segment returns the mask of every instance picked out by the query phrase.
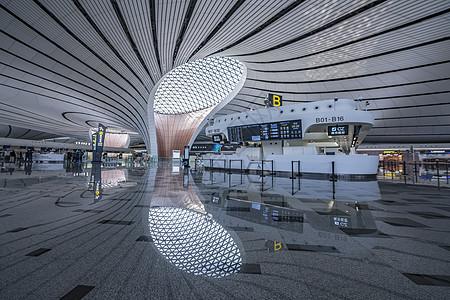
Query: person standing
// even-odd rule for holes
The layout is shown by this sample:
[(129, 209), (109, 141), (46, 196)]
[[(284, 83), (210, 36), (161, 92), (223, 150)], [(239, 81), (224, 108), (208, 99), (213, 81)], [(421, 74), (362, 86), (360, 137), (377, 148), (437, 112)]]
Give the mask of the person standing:
[(26, 154), (26, 162), (32, 162), (32, 150), (29, 148), (28, 147)]
[(31, 175), (32, 169), (32, 163), (30, 162), (26, 162), (25, 165), (25, 174), (27, 175)]
[(24, 153), (22, 152), (18, 152), (17, 155), (17, 160), (19, 168), (21, 168), (24, 161), (23, 157)]
[(12, 150), (10, 154), (10, 163), (14, 163), (15, 165), (16, 155), (16, 154), (14, 150)]

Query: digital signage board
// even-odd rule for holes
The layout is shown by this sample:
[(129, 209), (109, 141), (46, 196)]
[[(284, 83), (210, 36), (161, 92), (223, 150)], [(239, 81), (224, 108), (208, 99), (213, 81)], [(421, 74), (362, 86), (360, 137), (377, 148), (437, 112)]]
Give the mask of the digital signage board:
[(222, 140), (222, 136), (220, 135), (213, 135), (213, 142), (221, 142)]
[(341, 125), (337, 126), (328, 126), (328, 136), (329, 136), (348, 135), (349, 127), (348, 125)]
[(242, 126), (241, 131), (242, 129), (242, 139), (245, 141), (259, 141), (261, 140), (260, 133), (260, 129), (259, 124), (254, 124), (256, 125), (248, 125)]
[(266, 123), (259, 124), (245, 125), (232, 127), (228, 127), (228, 136), (230, 142), (250, 142), (270, 140), (281, 140), (302, 139), (302, 133), (301, 120), (289, 120), (291, 121), (286, 121)]

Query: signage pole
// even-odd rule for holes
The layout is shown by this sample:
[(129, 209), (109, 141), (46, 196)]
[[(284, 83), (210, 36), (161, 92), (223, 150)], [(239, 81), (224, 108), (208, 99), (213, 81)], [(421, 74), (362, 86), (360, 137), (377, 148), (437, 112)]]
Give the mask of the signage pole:
[(93, 162), (101, 162), (105, 135), (106, 131), (106, 127), (100, 123), (99, 124), (97, 133), (95, 133), (95, 143), (94, 140), (94, 133), (93, 136)]
[(104, 141), (106, 131), (106, 127), (100, 123), (99, 124), (97, 132), (92, 134), (92, 150), (93, 154), (91, 176), (91, 186), (94, 193), (94, 201), (98, 201), (102, 199), (101, 173), (101, 163)]

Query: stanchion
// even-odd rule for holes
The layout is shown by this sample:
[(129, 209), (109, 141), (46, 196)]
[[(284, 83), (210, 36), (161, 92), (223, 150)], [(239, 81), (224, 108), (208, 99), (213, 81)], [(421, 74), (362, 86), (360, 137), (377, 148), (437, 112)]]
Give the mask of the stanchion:
[(294, 178), (291, 178), (291, 194), (294, 195), (295, 194), (294, 191)]
[(264, 163), (267, 162), (271, 162), (271, 174), (273, 177), (274, 173), (274, 167), (273, 160), (263, 160), (261, 161), (262, 165), (262, 175), (260, 176), (265, 177), (264, 172)]
[(272, 189), (274, 185), (274, 173), (272, 172), (271, 178), (272, 184)]
[(392, 162), (391, 165), (391, 170), (392, 180), (396, 179), (394, 178), (395, 174), (394, 168), (395, 170), (394, 166), (394, 162)]
[(333, 196), (332, 194), (333, 201), (335, 198), (335, 181), (332, 182), (333, 192)]
[(230, 159), (229, 162), (229, 173), (232, 173), (232, 162), (235, 161), (240, 161), (240, 172), (242, 175), (243, 171), (243, 164), (242, 159)]
[(450, 164), (446, 163), (446, 183), (449, 184), (449, 176), (448, 165)]
[(332, 165), (332, 190), (333, 194), (332, 197), (334, 201), (335, 198), (335, 163), (333, 160)]
[(414, 174), (415, 178), (415, 182), (419, 181), (418, 180), (417, 171), (417, 164), (418, 163), (414, 162), (414, 172), (415, 176)]
[[(301, 176), (300, 171), (300, 161), (291, 161), (291, 175), (290, 179), (295, 178)], [(297, 162), (297, 172), (295, 175), (294, 170), (294, 162)]]
[(437, 173), (438, 185), (438, 190), (440, 190), (440, 181), (439, 166), (439, 162), (440, 161), (436, 160), (436, 169)]
[(332, 165), (332, 179), (334, 182), (335, 168), (335, 163), (333, 160)]
[(271, 164), (271, 172), (272, 178), (273, 180), (274, 170), (274, 163), (272, 159)]
[(330, 162), (332, 163), (332, 176), (331, 180), (334, 181), (336, 180), (335, 175), (335, 163), (334, 161)]
[[(223, 169), (226, 174), (226, 159), (210, 159), (211, 163), (211, 168), (213, 172), (214, 168), (214, 160), (219, 161), (223, 161)], [(217, 168), (220, 169), (220, 167)]]
[(294, 161), (291, 161), (291, 175), (290, 179), (294, 179), (295, 178), (294, 175)]
[(402, 172), (405, 184), (405, 185), (407, 184), (407, 180), (406, 175), (407, 177), (406, 167), (406, 163), (405, 161), (401, 162), (403, 163), (403, 172)]
[[(300, 161), (291, 161), (291, 175), (290, 179), (292, 180), (291, 185), (291, 191), (292, 195), (293, 195), (300, 190), (301, 190), (300, 176)], [(294, 179), (297, 178), (298, 180), (298, 190), (294, 192)], [(296, 174), (294, 174), (294, 162), (297, 162), (298, 173)]]

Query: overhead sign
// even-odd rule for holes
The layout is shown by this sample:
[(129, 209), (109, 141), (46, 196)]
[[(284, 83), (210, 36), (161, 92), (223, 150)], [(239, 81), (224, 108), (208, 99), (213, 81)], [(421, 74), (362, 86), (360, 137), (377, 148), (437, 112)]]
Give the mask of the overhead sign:
[(226, 144), (221, 146), (221, 150), (222, 152), (229, 151), (236, 151), (236, 149), (241, 147), (240, 145), (236, 144)]
[(93, 136), (93, 161), (97, 162), (101, 161), (103, 149), (105, 135), (106, 131), (106, 127), (103, 125), (99, 123), (98, 131)]
[(239, 126), (233, 127), (228, 127), (228, 136), (230, 142), (254, 142), (268, 140), (281, 140), (302, 139), (302, 131), (301, 120), (292, 120), (290, 121), (285, 121), (269, 123), (246, 125)]
[(283, 96), (279, 95), (268, 93), (268, 97), (266, 101), (265, 102), (266, 107), (277, 107), (282, 106), (282, 97)]
[(221, 202), (221, 198), (217, 196), (212, 196), (211, 202), (215, 204), (220, 204)]
[(94, 153), (97, 149), (97, 133), (95, 132), (93, 133), (92, 134), (92, 150)]
[(221, 142), (222, 140), (222, 135), (213, 135), (213, 142)]
[(344, 135), (348, 135), (349, 128), (348, 125), (342, 125), (338, 126), (328, 126), (328, 136), (335, 136)]
[(103, 149), (104, 140), (105, 136), (106, 128), (105, 126), (99, 123), (97, 141), (97, 149), (100, 151), (104, 150)]
[(220, 147), (220, 144), (195, 144), (190, 148), (191, 152), (214, 152), (219, 151)]
[(333, 225), (343, 228), (346, 228), (351, 227), (351, 219), (347, 218), (348, 217), (336, 216), (330, 216), (331, 220)]

